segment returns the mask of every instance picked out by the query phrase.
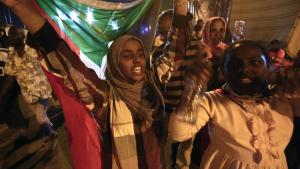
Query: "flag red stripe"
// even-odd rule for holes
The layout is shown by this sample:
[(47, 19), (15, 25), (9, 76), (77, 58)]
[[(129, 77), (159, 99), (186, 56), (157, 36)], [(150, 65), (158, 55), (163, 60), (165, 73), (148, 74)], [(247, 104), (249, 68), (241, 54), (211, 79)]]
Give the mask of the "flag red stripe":
[(102, 169), (102, 161), (101, 163), (102, 155), (102, 146), (100, 138), (100, 133), (98, 126), (96, 122), (90, 114), (90, 110), (88, 110), (84, 104), (64, 85), (63, 79), (58, 77), (47, 71), (44, 71), (50, 83), (52, 88), (58, 99), (60, 103), (64, 113), (65, 121), (69, 134), (69, 141), (73, 163), (75, 169)]

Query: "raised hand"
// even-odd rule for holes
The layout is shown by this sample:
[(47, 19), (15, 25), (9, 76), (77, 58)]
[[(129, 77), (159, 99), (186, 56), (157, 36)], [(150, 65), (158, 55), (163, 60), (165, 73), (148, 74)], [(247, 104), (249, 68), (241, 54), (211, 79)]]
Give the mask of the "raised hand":
[(4, 0), (0, 1), (1, 2), (8, 7), (12, 9), (21, 3), (22, 3), (22, 0)]
[(187, 0), (174, 0), (174, 12), (181, 15), (187, 15)]
[(2, 0), (1, 2), (8, 7), (14, 12), (32, 34), (36, 32), (42, 27), (45, 22), (45, 21), (41, 15), (35, 10), (34, 6), (31, 1), (32, 0)]
[(189, 123), (193, 123), (196, 121), (195, 108), (199, 104), (199, 100), (201, 100), (201, 97), (206, 90), (206, 88), (207, 84), (211, 77), (212, 67), (212, 62), (208, 58), (203, 56), (199, 56), (199, 57), (195, 62), (193, 66), (190, 69), (186, 70), (185, 75), (184, 89), (180, 103), (176, 110), (177, 117), (178, 119)]
[(206, 86), (211, 77), (212, 67), (211, 57), (212, 58), (211, 52), (208, 51), (207, 52), (205, 47), (201, 45), (200, 44), (197, 48), (197, 58), (194, 63), (192, 67), (189, 68), (186, 72), (186, 78), (193, 80), (198, 83), (201, 82), (201, 84), (205, 85)]

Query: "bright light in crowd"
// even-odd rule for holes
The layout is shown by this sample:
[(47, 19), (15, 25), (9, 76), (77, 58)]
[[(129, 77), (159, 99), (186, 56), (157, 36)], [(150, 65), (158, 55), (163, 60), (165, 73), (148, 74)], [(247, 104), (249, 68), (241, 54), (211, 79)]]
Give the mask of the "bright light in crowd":
[(119, 29), (119, 25), (118, 25), (117, 21), (111, 21), (110, 24), (113, 30), (118, 30)]
[(142, 26), (141, 27), (141, 33), (143, 34), (147, 34), (149, 31), (150, 33), (151, 27), (150, 25), (144, 25)]
[(91, 24), (94, 20), (93, 16), (93, 12), (90, 10), (88, 10), (86, 19), (89, 24)]
[(78, 17), (79, 14), (75, 11), (71, 11), (70, 16), (73, 21), (77, 21)]

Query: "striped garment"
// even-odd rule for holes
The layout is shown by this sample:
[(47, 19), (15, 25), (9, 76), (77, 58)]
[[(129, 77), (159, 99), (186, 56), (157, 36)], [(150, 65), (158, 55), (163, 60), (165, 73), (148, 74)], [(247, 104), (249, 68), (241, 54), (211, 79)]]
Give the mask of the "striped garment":
[[(166, 89), (164, 94), (165, 102), (165, 109), (167, 113), (172, 113), (179, 103), (182, 96), (183, 91), (184, 87), (184, 75), (186, 68), (190, 67), (193, 63), (196, 58), (197, 48), (198, 45), (202, 43), (200, 39), (192, 39), (186, 51), (186, 55), (184, 56), (182, 60), (179, 60), (175, 61), (175, 68), (176, 72), (173, 72), (172, 76), (166, 85)], [(177, 66), (178, 68), (177, 70), (176, 68)]]
[[(172, 74), (170, 79), (166, 85), (164, 96), (165, 102), (165, 110), (168, 115), (172, 113), (179, 104), (180, 100), (181, 100), (184, 88), (184, 78), (185, 70), (191, 66), (197, 57), (196, 55), (199, 44), (202, 44), (201, 39), (192, 38), (192, 41), (185, 41), (189, 44), (182, 59), (176, 60), (174, 62), (174, 66), (175, 70)], [(191, 161), (191, 153), (192, 151), (194, 138), (193, 138), (183, 142), (178, 142), (168, 139), (165, 144), (164, 154), (165, 162), (166, 169), (170, 169), (175, 167), (178, 168), (189, 168)], [(181, 48), (185, 46), (184, 44), (178, 44), (176, 47), (180, 49)], [(179, 53), (174, 54), (177, 56)], [(207, 138), (206, 134), (204, 139)], [(181, 49), (182, 53), (183, 49)], [(181, 38), (183, 37), (178, 37)]]
[[(170, 115), (176, 108), (179, 104), (181, 100), (184, 90), (185, 81), (184, 79), (186, 71), (193, 65), (196, 60), (200, 58), (198, 55), (212, 60), (213, 64), (212, 72), (211, 73), (212, 77), (208, 83), (207, 88), (211, 89), (216, 86), (220, 85), (219, 80), (219, 72), (217, 59), (214, 55), (214, 51), (222, 51), (225, 47), (223, 49), (224, 44), (220, 42), (220, 49), (219, 45), (215, 46), (212, 46), (205, 42), (210, 42), (209, 33), (204, 33), (202, 39), (198, 37), (191, 35), (188, 27), (185, 27), (181, 32), (174, 35), (178, 35), (174, 39), (184, 39), (184, 41), (179, 41), (176, 45), (175, 56), (181, 55), (181, 59), (177, 61), (175, 57), (174, 68), (175, 71), (172, 74), (171, 78), (167, 84), (164, 95), (165, 103), (165, 111)], [(175, 164), (177, 168), (189, 168), (191, 161), (191, 153), (193, 146), (194, 136), (192, 138), (183, 142), (178, 142), (174, 141), (170, 138), (168, 139), (169, 141), (166, 145), (166, 159), (168, 159), (167, 168), (173, 168)], [(202, 153), (207, 146), (209, 139), (207, 128), (205, 127), (199, 134), (197, 140), (206, 144), (202, 144), (200, 148), (198, 145), (196, 154), (199, 159), (201, 159)], [(187, 34), (182, 33), (187, 31)], [(171, 153), (167, 152), (167, 151), (171, 151)], [(170, 142), (172, 142), (170, 147)], [(179, 51), (176, 49), (180, 49)], [(193, 162), (197, 162), (197, 160)]]
[[(171, 77), (167, 83), (165, 89), (164, 97), (165, 101), (165, 112), (169, 115), (173, 112), (179, 104), (182, 97), (183, 92), (184, 88), (184, 80), (185, 72), (188, 68), (192, 66), (197, 58), (197, 52), (204, 52), (205, 45), (204, 47), (202, 40), (198, 37), (193, 36), (189, 36), (189, 32), (187, 28), (180, 30), (181, 33), (177, 33), (175, 39), (177, 38), (181, 39), (176, 45), (174, 67), (175, 71), (173, 72)], [(164, 152), (165, 164), (165, 168), (170, 169), (175, 167), (178, 168), (189, 168), (191, 162), (196, 164), (200, 160), (204, 150), (207, 146), (209, 139), (207, 128), (208, 127), (204, 127), (199, 133), (197, 137), (197, 141), (203, 143), (201, 146), (197, 146), (195, 150), (193, 147), (194, 137), (190, 139), (183, 142), (177, 142), (171, 139), (167, 139), (165, 146)], [(197, 160), (191, 161), (191, 155), (193, 149), (195, 155), (196, 155)]]

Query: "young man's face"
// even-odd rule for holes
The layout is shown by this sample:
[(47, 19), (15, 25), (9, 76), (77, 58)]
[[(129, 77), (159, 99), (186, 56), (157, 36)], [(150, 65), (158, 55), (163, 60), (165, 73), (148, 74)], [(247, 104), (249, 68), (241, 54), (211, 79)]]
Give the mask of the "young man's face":
[(24, 30), (18, 29), (13, 28), (15, 29), (13, 29), (11, 28), (8, 33), (8, 39), (10, 46), (16, 46), (25, 45), (24, 39), (25, 41), (25, 35), (23, 31)]
[(265, 84), (268, 70), (267, 66), (267, 62), (264, 55), (260, 48), (253, 46), (244, 46), (237, 49), (235, 56), (228, 56), (225, 61), (224, 66), (224, 76), (227, 82), (232, 89), (234, 91), (238, 94), (245, 95), (252, 95), (258, 93), (260, 93)]
[(202, 28), (204, 24), (204, 21), (201, 19), (200, 18), (197, 22), (197, 25)]
[(165, 41), (167, 40), (167, 36), (172, 23), (172, 17), (170, 16), (165, 16), (161, 18), (160, 18), (158, 22), (157, 29), (157, 33), (155, 34), (160, 35), (161, 39), (161, 40)]
[(126, 42), (122, 48), (121, 52), (118, 59), (118, 65), (121, 72), (128, 81), (129, 83), (133, 83), (144, 80), (145, 76), (146, 61), (146, 57), (142, 46), (139, 41), (132, 39), (131, 39)]

